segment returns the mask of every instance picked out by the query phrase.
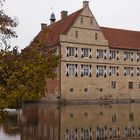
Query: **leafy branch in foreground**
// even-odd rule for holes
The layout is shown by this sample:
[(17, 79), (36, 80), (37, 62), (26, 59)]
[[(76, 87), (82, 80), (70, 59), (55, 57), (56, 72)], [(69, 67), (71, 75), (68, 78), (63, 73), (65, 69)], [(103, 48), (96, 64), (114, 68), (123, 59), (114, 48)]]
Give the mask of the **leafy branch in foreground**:
[[(18, 36), (17, 35), (15, 31), (15, 27), (17, 27), (18, 23), (16, 19), (17, 18), (12, 18), (5, 14), (3, 10), (0, 10), (0, 47), (1, 49), (4, 45), (4, 48), (6, 45), (6, 49), (8, 46), (8, 49), (10, 45), (8, 43), (8, 39), (14, 38)], [(3, 1), (0, 1), (0, 5), (2, 6), (4, 1), (5, 0), (1, 0)]]

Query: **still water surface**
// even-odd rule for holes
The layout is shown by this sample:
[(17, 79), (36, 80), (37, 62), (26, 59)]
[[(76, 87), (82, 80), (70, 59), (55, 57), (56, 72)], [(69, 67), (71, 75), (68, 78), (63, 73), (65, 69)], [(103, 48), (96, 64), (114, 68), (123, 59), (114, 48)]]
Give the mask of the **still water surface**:
[(22, 109), (10, 115), (10, 119), (0, 124), (0, 140), (106, 140), (136, 140), (136, 139), (140, 140), (140, 104), (136, 104), (123, 104), (101, 105), (69, 105), (61, 106), (57, 105), (39, 104), (28, 104), (24, 105)]

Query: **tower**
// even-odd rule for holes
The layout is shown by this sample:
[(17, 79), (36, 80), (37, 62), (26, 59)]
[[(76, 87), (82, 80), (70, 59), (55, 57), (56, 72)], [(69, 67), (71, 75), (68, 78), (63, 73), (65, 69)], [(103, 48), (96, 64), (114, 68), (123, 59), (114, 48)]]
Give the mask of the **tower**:
[(55, 15), (56, 14), (52, 13), (50, 19), (50, 24), (54, 23), (56, 20)]

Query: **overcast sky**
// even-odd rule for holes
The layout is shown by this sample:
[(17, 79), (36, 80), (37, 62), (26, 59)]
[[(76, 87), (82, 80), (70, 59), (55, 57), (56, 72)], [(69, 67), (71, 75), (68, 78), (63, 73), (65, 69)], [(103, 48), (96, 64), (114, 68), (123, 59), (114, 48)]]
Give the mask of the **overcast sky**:
[[(60, 18), (60, 13), (62, 10), (66, 10), (70, 14), (75, 11), (81, 8), (82, 8), (83, 3), (82, 5), (83, 0), (6, 0), (6, 2), (3, 9), (7, 12), (6, 13), (13, 17), (17, 17), (19, 22), (19, 27), (18, 25), (17, 32), (19, 37), (18, 38), (15, 42), (20, 48), (23, 48), (29, 44), (31, 40), (35, 37), (40, 30), (40, 25), (41, 23), (45, 23), (49, 24), (50, 23), (49, 19), (52, 12), (52, 11), (56, 14), (56, 19), (59, 20)], [(89, 0), (89, 4), (92, 11), (92, 12), (97, 20), (98, 24), (101, 26), (111, 27), (116, 28), (120, 28), (140, 31), (140, 0)], [(52, 9), (53, 6), (53, 11)]]

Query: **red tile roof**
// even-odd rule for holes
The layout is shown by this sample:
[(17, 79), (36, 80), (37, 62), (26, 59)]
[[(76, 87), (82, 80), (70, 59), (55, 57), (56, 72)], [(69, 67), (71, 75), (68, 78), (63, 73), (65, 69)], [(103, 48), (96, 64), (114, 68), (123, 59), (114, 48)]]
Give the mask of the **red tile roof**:
[(127, 30), (119, 29), (110, 28), (104, 27), (100, 27), (100, 28), (102, 31), (105, 37), (109, 42), (109, 47), (113, 48), (126, 49), (140, 49), (140, 32), (136, 31)]
[[(39, 43), (45, 45), (53, 45), (59, 43), (59, 40), (60, 34), (67, 34), (68, 31), (80, 14), (82, 12), (83, 8), (79, 10), (68, 16), (63, 20), (60, 20), (48, 26), (39, 33), (33, 41), (30, 46), (36, 46), (35, 42), (36, 43)], [(104, 27), (100, 27), (100, 28), (104, 35), (107, 41), (108, 39), (109, 43), (109, 47), (113, 48), (130, 49), (139, 49), (140, 51), (140, 32), (136, 31), (124, 30), (120, 29), (116, 29)]]
[(34, 46), (34, 43), (37, 42), (41, 42), (43, 44), (52, 45), (60, 42), (59, 41), (60, 34), (67, 34), (67, 33), (70, 28), (74, 23), (80, 14), (82, 12), (83, 8), (66, 17), (64, 20), (60, 20), (48, 26), (44, 29), (41, 31), (40, 32), (36, 37), (31, 44), (32, 45)]

